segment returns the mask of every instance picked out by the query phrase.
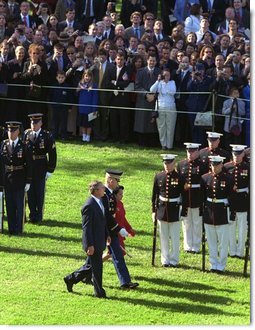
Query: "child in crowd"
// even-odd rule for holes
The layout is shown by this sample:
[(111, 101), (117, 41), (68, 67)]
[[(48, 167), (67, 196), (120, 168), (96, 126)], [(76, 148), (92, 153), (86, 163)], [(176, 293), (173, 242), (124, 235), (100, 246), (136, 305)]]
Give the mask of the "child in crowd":
[(51, 93), (51, 97), (53, 112), (53, 137), (58, 140), (59, 134), (62, 140), (67, 140), (67, 126), (68, 112), (69, 106), (63, 104), (71, 103), (71, 92), (66, 81), (66, 73), (63, 71), (58, 71), (56, 77), (57, 83), (55, 84), (56, 88), (53, 89)]
[(97, 85), (93, 81), (93, 76), (92, 72), (88, 69), (86, 69), (83, 74), (82, 78), (78, 85), (77, 91), (79, 95), (78, 94), (79, 104), (79, 125), (81, 129), (82, 137), (82, 142), (90, 142), (92, 130), (91, 120), (89, 120), (89, 114), (97, 112), (98, 98), (98, 90), (92, 90), (97, 88)]

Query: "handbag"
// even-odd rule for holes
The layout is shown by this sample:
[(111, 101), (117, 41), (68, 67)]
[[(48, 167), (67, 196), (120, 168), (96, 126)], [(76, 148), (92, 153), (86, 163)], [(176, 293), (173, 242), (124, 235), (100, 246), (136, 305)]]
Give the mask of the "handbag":
[(5, 83), (0, 83), (0, 96), (5, 97), (7, 96), (8, 90), (8, 85)]
[(37, 85), (34, 85), (34, 84), (30, 86), (28, 93), (28, 97), (31, 99), (39, 99), (41, 95), (41, 87)]
[(239, 136), (241, 134), (241, 130), (239, 125), (233, 125), (230, 130), (230, 133), (235, 136)]
[(197, 113), (194, 121), (194, 125), (197, 126), (212, 126), (212, 111), (208, 111), (204, 112), (199, 112)]
[(212, 93), (211, 93), (208, 98), (206, 102), (202, 112), (198, 112), (196, 115), (194, 122), (194, 125), (197, 126), (212, 126), (213, 121), (212, 120), (212, 111), (206, 111), (210, 102), (212, 97)]

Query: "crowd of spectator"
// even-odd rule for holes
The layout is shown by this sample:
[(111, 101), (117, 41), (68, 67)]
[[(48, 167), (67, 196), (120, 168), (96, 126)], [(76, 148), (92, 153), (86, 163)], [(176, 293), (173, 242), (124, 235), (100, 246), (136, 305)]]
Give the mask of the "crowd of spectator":
[[(160, 129), (162, 125), (162, 115), (155, 120), (154, 111), (158, 107), (156, 87), (162, 86), (161, 93), (169, 93), (170, 111), (176, 111), (177, 115), (171, 128), (172, 142), (166, 146), (161, 144), (164, 149), (181, 146), (185, 140), (204, 144), (206, 140), (205, 133), (206, 128), (194, 126), (195, 112), (209, 110), (214, 103), (215, 114), (215, 130), (225, 135), (225, 146), (236, 142), (250, 145), (249, 117), (250, 113), (250, 5), (248, 0), (227, 0), (161, 1), (162, 16), (158, 17), (156, 1), (124, 0), (119, 2), (120, 11), (116, 10), (116, 1), (82, 0), (9, 1), (0, 0), (0, 125), (3, 126), (7, 120), (19, 120), (26, 129), (29, 125), (27, 115), (36, 111), (45, 114), (47, 128), (53, 130), (55, 138), (66, 139), (77, 136), (87, 143), (92, 140), (117, 141), (122, 143), (135, 142), (141, 145), (158, 146), (163, 139)], [(239, 125), (239, 134), (237, 139), (234, 131), (231, 126)], [(167, 109), (169, 104), (161, 102), (161, 108)], [(170, 80), (172, 89), (163, 88)], [(208, 97), (213, 90), (214, 102)], [(98, 116), (88, 116), (97, 111)]]

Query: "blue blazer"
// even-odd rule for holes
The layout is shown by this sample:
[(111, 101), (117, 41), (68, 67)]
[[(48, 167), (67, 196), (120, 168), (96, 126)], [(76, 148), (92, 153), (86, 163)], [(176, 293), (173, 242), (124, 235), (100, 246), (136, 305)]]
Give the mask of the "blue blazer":
[(96, 252), (103, 252), (106, 246), (106, 240), (108, 235), (108, 231), (106, 225), (106, 218), (97, 202), (93, 197), (89, 197), (83, 206), (81, 210), (82, 218), (82, 231), (83, 229), (82, 238), (82, 242), (84, 251), (87, 251), (88, 246), (94, 246)]

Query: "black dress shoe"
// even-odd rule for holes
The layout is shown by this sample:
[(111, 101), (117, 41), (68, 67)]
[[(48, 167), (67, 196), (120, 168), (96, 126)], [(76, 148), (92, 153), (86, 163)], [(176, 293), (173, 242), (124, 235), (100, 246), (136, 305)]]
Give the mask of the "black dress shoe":
[(217, 273), (217, 270), (212, 268), (211, 270), (210, 268), (210, 272), (213, 273)]
[(128, 283), (121, 285), (121, 287), (120, 288), (125, 290), (126, 289), (133, 289), (137, 287), (138, 285), (139, 287), (139, 283), (135, 283), (131, 282), (129, 283)]
[(169, 266), (169, 267), (173, 268), (177, 268), (178, 266), (170, 263)]
[(170, 267), (170, 265), (168, 264), (162, 264), (162, 267)]
[(71, 283), (69, 279), (66, 277), (64, 277), (64, 281), (66, 285), (68, 292), (73, 292), (72, 287), (73, 287), (73, 283)]
[(94, 297), (98, 298), (102, 298), (107, 299), (107, 297), (104, 293), (104, 295), (100, 295), (94, 294)]

